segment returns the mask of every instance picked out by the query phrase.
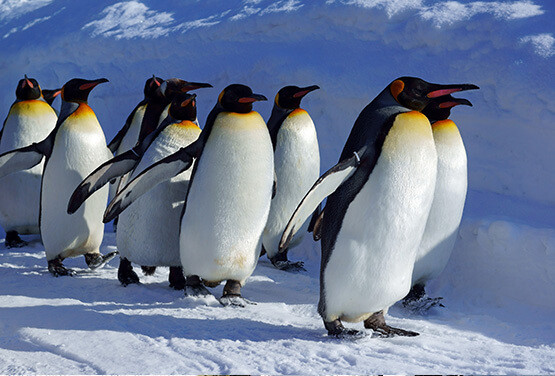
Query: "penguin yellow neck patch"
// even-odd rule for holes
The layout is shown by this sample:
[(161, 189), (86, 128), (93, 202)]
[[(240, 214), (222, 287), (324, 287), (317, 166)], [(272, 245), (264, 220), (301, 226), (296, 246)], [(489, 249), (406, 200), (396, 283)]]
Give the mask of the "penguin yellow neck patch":
[(289, 116), (292, 117), (290, 116), (295, 116), (302, 115), (307, 113), (304, 109), (299, 108), (295, 109), (295, 110), (291, 112)]
[(398, 96), (404, 89), (405, 85), (403, 81), (401, 80), (395, 80), (390, 86), (390, 91), (393, 97), (398, 101)]
[(38, 115), (46, 112), (50, 113), (54, 112), (50, 105), (43, 101), (39, 100), (26, 100), (15, 103), (10, 110), (10, 115)]
[(184, 128), (200, 129), (196, 124), (188, 120), (184, 120), (175, 124), (178, 126)]
[(455, 124), (452, 120), (448, 119), (444, 120), (441, 120), (436, 122), (432, 124), (432, 127), (434, 131), (443, 130), (455, 129), (457, 128)]
[(84, 103), (80, 103), (79, 106), (75, 112), (70, 115), (73, 117), (86, 117), (95, 116), (95, 114), (88, 104)]

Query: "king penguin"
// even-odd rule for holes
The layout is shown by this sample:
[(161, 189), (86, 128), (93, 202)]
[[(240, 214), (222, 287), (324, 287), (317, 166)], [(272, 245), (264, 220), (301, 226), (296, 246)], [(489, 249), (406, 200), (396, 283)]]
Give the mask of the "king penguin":
[[(300, 201), (318, 178), (320, 173), (320, 160), (317, 136), (314, 124), (307, 111), (299, 107), (302, 98), (310, 92), (320, 88), (316, 85), (307, 87), (287, 86), (280, 89), (275, 98), (273, 109), (267, 124), (274, 149), (274, 160), (276, 176), (276, 193), (272, 200), (269, 218), (263, 233), (263, 249), (274, 266), (282, 270), (303, 270), (303, 262), (290, 262), (287, 257), (287, 249), (278, 254), (279, 241), (287, 223)], [(290, 247), (297, 245), (301, 242), (309, 224), (307, 220), (290, 243)]]
[(438, 157), (436, 182), (433, 200), (422, 239), (417, 252), (413, 273), (410, 293), (403, 299), (403, 305), (417, 311), (424, 311), (434, 306), (440, 305), (441, 298), (428, 298), (425, 292), (425, 286), (428, 281), (437, 277), (443, 270), (447, 264), (454, 246), (463, 211), (467, 190), (467, 158), (463, 140), (457, 127), (453, 121), (448, 119), (452, 108), (458, 105), (473, 106), (468, 100), (456, 98), (448, 95), (440, 97), (428, 104), (422, 112), (431, 122), (434, 140)]
[[(40, 233), (39, 226), (40, 188), (44, 162), (40, 162), (39, 164), (29, 169), (17, 172), (0, 179), (0, 224), (6, 233), (5, 243), (8, 248), (15, 247), (21, 247), (27, 244), (19, 236), (19, 234), (36, 234)], [(31, 145), (32, 143), (41, 141), (54, 129), (57, 119), (56, 113), (43, 99), (40, 87), (36, 79), (26, 77), (18, 82), (16, 90), (16, 100), (12, 105), (0, 131), (0, 154)]]
[(180, 225), (180, 252), (186, 283), (185, 294), (191, 296), (211, 294), (202, 284), (213, 288), (226, 279), (223, 295), (219, 300), (222, 305), (244, 306), (250, 302), (241, 297), (241, 288), (254, 270), (261, 251), (261, 237), (269, 214), (274, 178), (273, 151), (271, 139), (266, 124), (260, 115), (252, 109), (254, 101), (267, 100), (264, 96), (254, 93), (247, 85), (234, 84), (227, 87), (220, 93), (217, 103), (208, 116), (204, 129), (196, 142), (161, 160), (142, 172), (123, 189), (107, 208), (104, 220), (108, 221), (121, 212), (140, 196), (162, 180), (170, 178), (189, 168), (196, 159), (190, 181)]
[(285, 248), (294, 233), (324, 198), (328, 196), (321, 226), (321, 243), (320, 298), (318, 309), (329, 335), (343, 337), (362, 333), (343, 327), (342, 321), (356, 322), (364, 320), (364, 326), (383, 336), (401, 335), (414, 336), (419, 333), (390, 327), (385, 321), (384, 314), (390, 306), (405, 296), (410, 289), (412, 273), (417, 249), (422, 237), (432, 202), (437, 171), (437, 154), (430, 123), (421, 112), (432, 99), (462, 90), (477, 89), (475, 85), (444, 85), (432, 84), (415, 77), (401, 77), (389, 84), (359, 115), (344, 146), (339, 163), (321, 177), (300, 203), (284, 232), (280, 248)]
[(109, 80), (103, 78), (95, 80), (73, 79), (67, 82), (62, 89), (62, 108), (54, 130), (41, 142), (0, 155), (0, 177), (9, 173), (36, 165), (46, 156), (41, 188), (39, 225), (48, 263), (48, 269), (54, 276), (73, 275), (74, 271), (65, 267), (62, 262), (65, 258), (84, 255), (87, 265), (92, 269), (98, 268), (115, 256), (116, 251), (104, 256), (100, 254), (99, 249), (103, 236), (102, 214), (106, 204), (108, 192), (107, 188), (97, 193), (84, 204), (75, 215), (69, 216), (65, 211), (68, 199), (76, 186), (96, 167), (110, 158), (111, 154), (107, 147), (103, 131), (93, 111), (87, 103), (88, 96), (91, 90), (99, 84)]
[(43, 89), (42, 92), (43, 99), (51, 106), (53, 107), (52, 105), (56, 97), (58, 97), (61, 93), (61, 88), (57, 88), (59, 89)]

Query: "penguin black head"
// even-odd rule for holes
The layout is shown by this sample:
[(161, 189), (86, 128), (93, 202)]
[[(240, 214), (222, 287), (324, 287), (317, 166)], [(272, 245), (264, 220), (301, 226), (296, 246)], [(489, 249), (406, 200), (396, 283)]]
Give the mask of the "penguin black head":
[(281, 108), (286, 109), (294, 110), (300, 107), (300, 103), (303, 97), (310, 92), (319, 89), (320, 87), (316, 85), (301, 88), (297, 86), (286, 86), (279, 90), (275, 98), (275, 105)]
[(428, 118), (431, 123), (449, 118), (450, 114), (452, 108), (458, 105), (463, 105), (472, 106), (471, 102), (465, 99), (461, 98), (455, 98), (450, 95), (446, 95), (444, 96), (438, 97), (432, 100), (421, 112)]
[(256, 101), (264, 101), (268, 99), (265, 96), (253, 93), (250, 87), (240, 84), (233, 84), (226, 87), (220, 94), (218, 98), (218, 102), (225, 111), (241, 113), (248, 113), (252, 111), (252, 103)]
[(46, 89), (42, 90), (42, 95), (45, 101), (50, 105), (52, 105), (53, 102), (57, 96), (61, 94), (61, 88), (57, 89)]
[(20, 80), (16, 89), (16, 96), (18, 100), (31, 100), (40, 98), (42, 94), (41, 89), (37, 81), (32, 78), (28, 78), (26, 74), (24, 78)]
[(163, 79), (154, 75), (152, 77), (146, 80), (144, 88), (144, 94), (145, 98), (152, 98), (157, 96), (161, 96), (160, 88), (162, 84), (164, 81)]
[(421, 111), (435, 98), (445, 96), (460, 91), (479, 89), (478, 86), (471, 84), (453, 84), (445, 85), (429, 83), (419, 78), (413, 77), (402, 77), (393, 81), (389, 86), (390, 93), (399, 104), (412, 110)]
[(196, 94), (180, 93), (175, 94), (169, 109), (169, 113), (174, 119), (179, 120), (184, 120), (195, 121), (197, 117), (196, 100)]
[(90, 91), (100, 83), (108, 82), (107, 78), (103, 78), (94, 80), (88, 80), (76, 78), (69, 81), (63, 86), (61, 94), (63, 101), (70, 102), (87, 102)]
[(174, 96), (180, 93), (184, 93), (201, 88), (205, 88), (214, 87), (208, 83), (190, 82), (176, 78), (172, 78), (167, 80), (162, 83), (161, 88), (162, 93), (167, 99), (172, 100)]

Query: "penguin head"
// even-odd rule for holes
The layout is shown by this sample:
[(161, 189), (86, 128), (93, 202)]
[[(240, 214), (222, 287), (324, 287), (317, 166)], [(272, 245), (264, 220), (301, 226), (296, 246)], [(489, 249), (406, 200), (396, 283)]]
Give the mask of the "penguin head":
[(90, 91), (99, 84), (109, 81), (105, 78), (93, 80), (88, 80), (76, 78), (65, 83), (62, 89), (61, 95), (63, 101), (70, 102), (87, 102)]
[(220, 94), (218, 98), (218, 103), (223, 109), (225, 111), (240, 113), (248, 113), (252, 111), (252, 103), (256, 101), (264, 101), (268, 99), (265, 96), (253, 93), (250, 87), (240, 84), (233, 84), (226, 87)]
[(458, 105), (463, 105), (472, 106), (471, 102), (466, 99), (462, 98), (455, 98), (450, 95), (446, 95), (444, 96), (438, 97), (431, 101), (421, 112), (428, 118), (431, 123), (442, 120), (448, 119), (452, 108)]
[(479, 89), (478, 86), (471, 84), (453, 84), (445, 85), (429, 83), (419, 78), (413, 77), (402, 77), (393, 81), (389, 86), (389, 91), (392, 96), (398, 103), (407, 108), (412, 110), (421, 111), (431, 102), (436, 98), (442, 97), (460, 91)]
[(303, 97), (310, 92), (320, 88), (320, 86), (315, 85), (302, 88), (295, 86), (286, 86), (279, 90), (275, 98), (275, 105), (281, 108), (285, 109), (292, 110), (296, 109), (300, 107), (300, 103)]
[(161, 96), (160, 88), (162, 84), (164, 81), (163, 79), (154, 75), (152, 77), (146, 80), (144, 88), (144, 95), (147, 99), (159, 96)]
[(41, 89), (37, 81), (33, 78), (29, 78), (25, 74), (24, 78), (19, 81), (16, 90), (16, 96), (18, 100), (29, 100), (36, 99), (40, 98), (42, 94)]
[(171, 78), (163, 82), (161, 86), (161, 92), (167, 99), (172, 100), (174, 96), (180, 93), (184, 93), (201, 88), (206, 88), (213, 87), (210, 83), (189, 82), (181, 79), (175, 78)]
[(42, 95), (45, 101), (50, 105), (52, 105), (53, 102), (56, 97), (61, 94), (61, 88), (57, 89), (46, 89), (42, 90)]
[(195, 121), (197, 117), (196, 100), (196, 94), (181, 93), (177, 93), (174, 97), (172, 101), (169, 109), (169, 113), (174, 119), (179, 120), (184, 120)]

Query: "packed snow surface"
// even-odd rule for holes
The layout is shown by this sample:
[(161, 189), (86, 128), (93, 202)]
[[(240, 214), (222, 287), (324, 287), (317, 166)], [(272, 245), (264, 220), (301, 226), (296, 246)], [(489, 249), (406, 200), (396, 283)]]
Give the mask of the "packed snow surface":
[[(284, 85), (321, 86), (302, 101), (318, 131), (322, 172), (334, 165), (358, 113), (394, 78), (409, 75), (440, 83), (474, 83), (482, 89), (463, 94), (475, 107), (454, 108), (452, 118), (460, 129), (468, 153), (469, 191), (462, 223), (453, 254), (443, 274), (428, 287), (430, 296), (443, 296), (445, 308), (435, 308), (426, 315), (411, 313), (396, 304), (386, 317), (391, 325), (422, 333), (416, 338), (374, 338), (371, 333), (356, 341), (328, 338), (315, 308), (318, 300), (319, 246), (308, 238), (290, 253), (291, 260), (304, 260), (308, 272), (295, 274), (278, 271), (263, 257), (242, 291), (245, 297), (259, 304), (242, 309), (224, 308), (214, 299), (194, 300), (168, 287), (166, 268), (159, 268), (154, 276), (140, 276), (143, 284), (122, 287), (117, 280), (117, 259), (96, 273), (86, 269), (83, 258), (69, 259), (65, 264), (78, 270), (77, 277), (50, 277), (39, 237), (28, 235), (29, 247), (8, 250), (0, 240), (0, 373), (85, 374), (103, 373), (266, 374), (456, 374), (555, 374), (555, 147), (555, 45), (553, 17), (555, 2), (546, 0), (485, 1), (379, 0), (277, 0), (132, 1), (0, 0), (0, 120), (7, 116), (18, 80), (26, 74), (37, 79), (43, 88), (57, 88), (73, 77), (110, 79), (91, 93), (90, 102), (109, 140), (115, 135), (141, 97), (144, 81), (153, 75), (214, 84), (214, 89), (197, 90), (200, 127), (222, 89), (230, 83), (243, 83), (271, 99), (254, 107), (268, 120), (275, 93)], [(105, 253), (115, 249), (115, 237), (109, 224), (101, 251)], [(222, 286), (212, 291), (221, 296)]]

